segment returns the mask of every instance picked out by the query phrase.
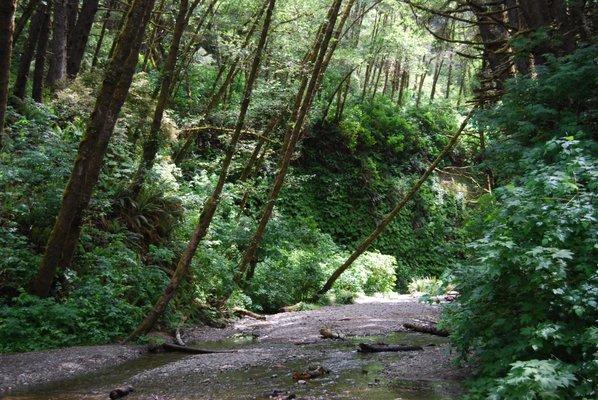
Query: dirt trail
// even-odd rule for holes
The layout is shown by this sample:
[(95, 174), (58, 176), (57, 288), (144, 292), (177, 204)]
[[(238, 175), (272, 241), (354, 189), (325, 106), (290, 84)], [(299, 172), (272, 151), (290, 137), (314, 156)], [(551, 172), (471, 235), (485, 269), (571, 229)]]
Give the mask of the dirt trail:
[[(225, 354), (187, 355), (173, 353), (140, 355), (137, 347), (106, 346), (64, 349), (52, 351), (0, 356), (0, 374), (7, 399), (106, 399), (108, 391), (128, 383), (137, 390), (125, 399), (181, 399), (256, 399), (279, 398), (318, 399), (453, 399), (460, 391), (460, 381), (466, 373), (451, 364), (452, 357), (446, 339), (429, 335), (405, 332), (401, 324), (415, 318), (438, 319), (439, 307), (421, 304), (403, 295), (394, 299), (364, 298), (354, 305), (326, 307), (316, 310), (272, 315), (263, 320), (244, 318), (224, 329), (196, 328), (183, 332), (183, 339), (200, 347), (233, 350)], [(360, 354), (355, 351), (359, 342), (418, 345), (425, 350), (396, 353)], [(292, 373), (320, 365), (331, 371), (327, 374), (298, 384), (292, 377)], [(323, 326), (346, 336), (347, 340), (320, 339), (319, 331)], [(6, 392), (7, 385), (13, 388)]]

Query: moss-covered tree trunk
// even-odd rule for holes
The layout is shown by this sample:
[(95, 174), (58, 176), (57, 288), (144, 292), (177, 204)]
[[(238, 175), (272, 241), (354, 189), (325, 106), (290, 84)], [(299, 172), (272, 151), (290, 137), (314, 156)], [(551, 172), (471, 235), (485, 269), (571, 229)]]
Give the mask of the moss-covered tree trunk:
[(99, 0), (85, 0), (81, 9), (77, 17), (76, 23), (73, 27), (73, 31), (70, 33), (67, 52), (67, 62), (66, 69), (68, 78), (74, 78), (79, 72), (91, 30), (98, 8)]
[(43, 18), (41, 24), (40, 32), (37, 43), (33, 77), (32, 88), (32, 99), (37, 102), (42, 102), (44, 78), (44, 67), (46, 63), (46, 56), (50, 31), (50, 9), (48, 5), (44, 5), (43, 10)]
[(2, 0), (0, 3), (0, 147), (2, 144), (2, 136), (8, 97), (9, 73), (10, 68), (14, 28), (14, 17), (16, 6), (16, 0)]
[(40, 267), (30, 286), (30, 293), (43, 297), (48, 295), (57, 270), (69, 266), (79, 237), (83, 218), (83, 214), (89, 203), (92, 192), (97, 182), (110, 137), (113, 132), (118, 115), (127, 95), (135, 69), (141, 41), (155, 0), (134, 0), (126, 17), (124, 26), (118, 38), (114, 55), (109, 64), (83, 139), (79, 145), (78, 154), (68, 183), (64, 193), (60, 210), (47, 243)]
[(52, 3), (52, 13), (53, 17), (52, 30), (51, 48), (48, 71), (46, 80), (46, 84), (50, 87), (54, 87), (58, 84), (66, 79), (67, 42), (67, 15), (66, 0), (54, 0)]
[(41, 4), (36, 11), (33, 17), (32, 17), (27, 38), (21, 53), (17, 75), (13, 88), (13, 93), (15, 97), (22, 99), (25, 97), (27, 83), (30, 71), (31, 62), (32, 62), (35, 55), (36, 47), (38, 43), (41, 30), (45, 17), (45, 4)]
[(179, 260), (174, 273), (164, 292), (158, 300), (152, 310), (135, 330), (128, 339), (131, 340), (149, 331), (154, 325), (176, 293), (182, 280), (188, 273), (192, 259), (200, 243), (207, 233), (220, 200), (221, 193), (224, 186), (236, 147), (242, 132), (254, 85), (257, 79), (261, 58), (268, 34), (276, 0), (267, 0), (268, 5), (258, 45), (245, 88), (239, 114), (232, 137), (227, 149), (216, 186), (204, 205), (196, 227), (186, 248)]

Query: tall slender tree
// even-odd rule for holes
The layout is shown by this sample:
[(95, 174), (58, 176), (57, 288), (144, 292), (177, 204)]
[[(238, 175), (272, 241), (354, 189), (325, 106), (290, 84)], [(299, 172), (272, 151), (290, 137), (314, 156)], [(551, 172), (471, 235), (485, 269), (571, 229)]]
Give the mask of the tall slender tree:
[(45, 64), (46, 64), (48, 41), (50, 33), (50, 9), (49, 4), (43, 6), (43, 15), (36, 50), (32, 87), (32, 99), (38, 103), (42, 101), (44, 81)]
[(72, 26), (72, 32), (70, 32), (67, 48), (67, 57), (66, 70), (68, 78), (74, 78), (79, 72), (91, 30), (98, 8), (99, 0), (84, 0), (82, 7), (77, 16), (76, 23)]
[(207, 233), (218, 205), (232, 159), (245, 122), (245, 117), (249, 106), (254, 85), (257, 79), (262, 55), (268, 34), (276, 0), (267, 0), (268, 6), (255, 56), (252, 63), (251, 70), (247, 79), (240, 110), (232, 137), (227, 149), (221, 168), (218, 181), (212, 193), (205, 202), (196, 227), (186, 248), (179, 260), (174, 273), (162, 296), (157, 301), (153, 309), (130, 336), (129, 341), (149, 331), (154, 325), (176, 293), (182, 280), (187, 274), (197, 248)]
[(51, 50), (50, 55), (49, 66), (46, 80), (47, 86), (54, 87), (66, 79), (67, 44), (67, 0), (53, 0), (52, 5), (52, 14), (53, 18), (52, 29)]
[(302, 130), (304, 121), (313, 100), (317, 86), (323, 72), (323, 67), (329, 47), (330, 41), (333, 35), (342, 0), (335, 0), (330, 7), (327, 18), (326, 25), (320, 29), (321, 33), (312, 51), (315, 56), (315, 60), (310, 77), (302, 82), (296, 100), (292, 118), (293, 126), (285, 138), (282, 148), (282, 156), (276, 176), (270, 190), (256, 230), (237, 267), (237, 282), (241, 283), (248, 266), (253, 260), (260, 244), (273, 211), (275, 203), (282, 188), (291, 157)]
[(118, 115), (127, 95), (134, 74), (141, 43), (155, 0), (133, 0), (118, 38), (114, 54), (108, 66), (82, 141), (79, 146), (78, 153), (71, 175), (63, 195), (62, 204), (46, 246), (40, 267), (30, 286), (30, 293), (44, 298), (49, 294), (57, 270), (70, 265), (80, 234), (85, 209), (88, 205), (94, 188), (98, 180), (100, 171)]
[(26, 87), (30, 70), (31, 63), (35, 54), (36, 47), (38, 43), (41, 30), (45, 17), (45, 4), (41, 4), (38, 8), (31, 20), (27, 39), (22, 50), (16, 79), (13, 88), (13, 92), (16, 97), (22, 99), (25, 97)]
[(167, 108), (173, 83), (176, 78), (175, 71), (181, 39), (190, 17), (200, 0), (194, 0), (190, 7), (189, 0), (180, 0), (179, 9), (175, 22), (174, 30), (166, 62), (161, 72), (161, 80), (160, 91), (154, 111), (152, 122), (148, 136), (144, 143), (142, 159), (133, 178), (130, 188), (130, 192), (133, 198), (136, 198), (141, 189), (148, 171), (152, 169), (160, 144), (160, 130), (165, 109)]
[(0, 147), (2, 144), (2, 136), (8, 97), (9, 74), (11, 59), (14, 28), (14, 17), (16, 6), (16, 0), (2, 0), (0, 3)]

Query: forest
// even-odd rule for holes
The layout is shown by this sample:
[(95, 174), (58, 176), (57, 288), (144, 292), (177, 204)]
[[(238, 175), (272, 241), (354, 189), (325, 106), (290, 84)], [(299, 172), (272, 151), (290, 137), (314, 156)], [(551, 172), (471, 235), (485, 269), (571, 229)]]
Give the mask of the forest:
[[(595, 399), (598, 395), (598, 196), (598, 82), (597, 3), (593, 0), (0, 0), (0, 365), (0, 393), (18, 399), (136, 398), (141, 399), (275, 398), (280, 399)], [(99, 374), (96, 381), (68, 381), (84, 373)], [(190, 375), (194, 370), (205, 370), (207, 379)], [(96, 366), (81, 360), (98, 356)]]

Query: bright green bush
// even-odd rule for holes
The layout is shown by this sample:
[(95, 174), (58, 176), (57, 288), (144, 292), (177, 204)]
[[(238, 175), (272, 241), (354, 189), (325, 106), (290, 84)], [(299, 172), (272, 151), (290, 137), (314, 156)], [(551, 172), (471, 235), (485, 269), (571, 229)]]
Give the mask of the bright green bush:
[(415, 278), (409, 283), (408, 287), (409, 293), (413, 294), (420, 293), (431, 295), (441, 295), (444, 291), (444, 287), (443, 281), (435, 277), (425, 277), (423, 278)]

